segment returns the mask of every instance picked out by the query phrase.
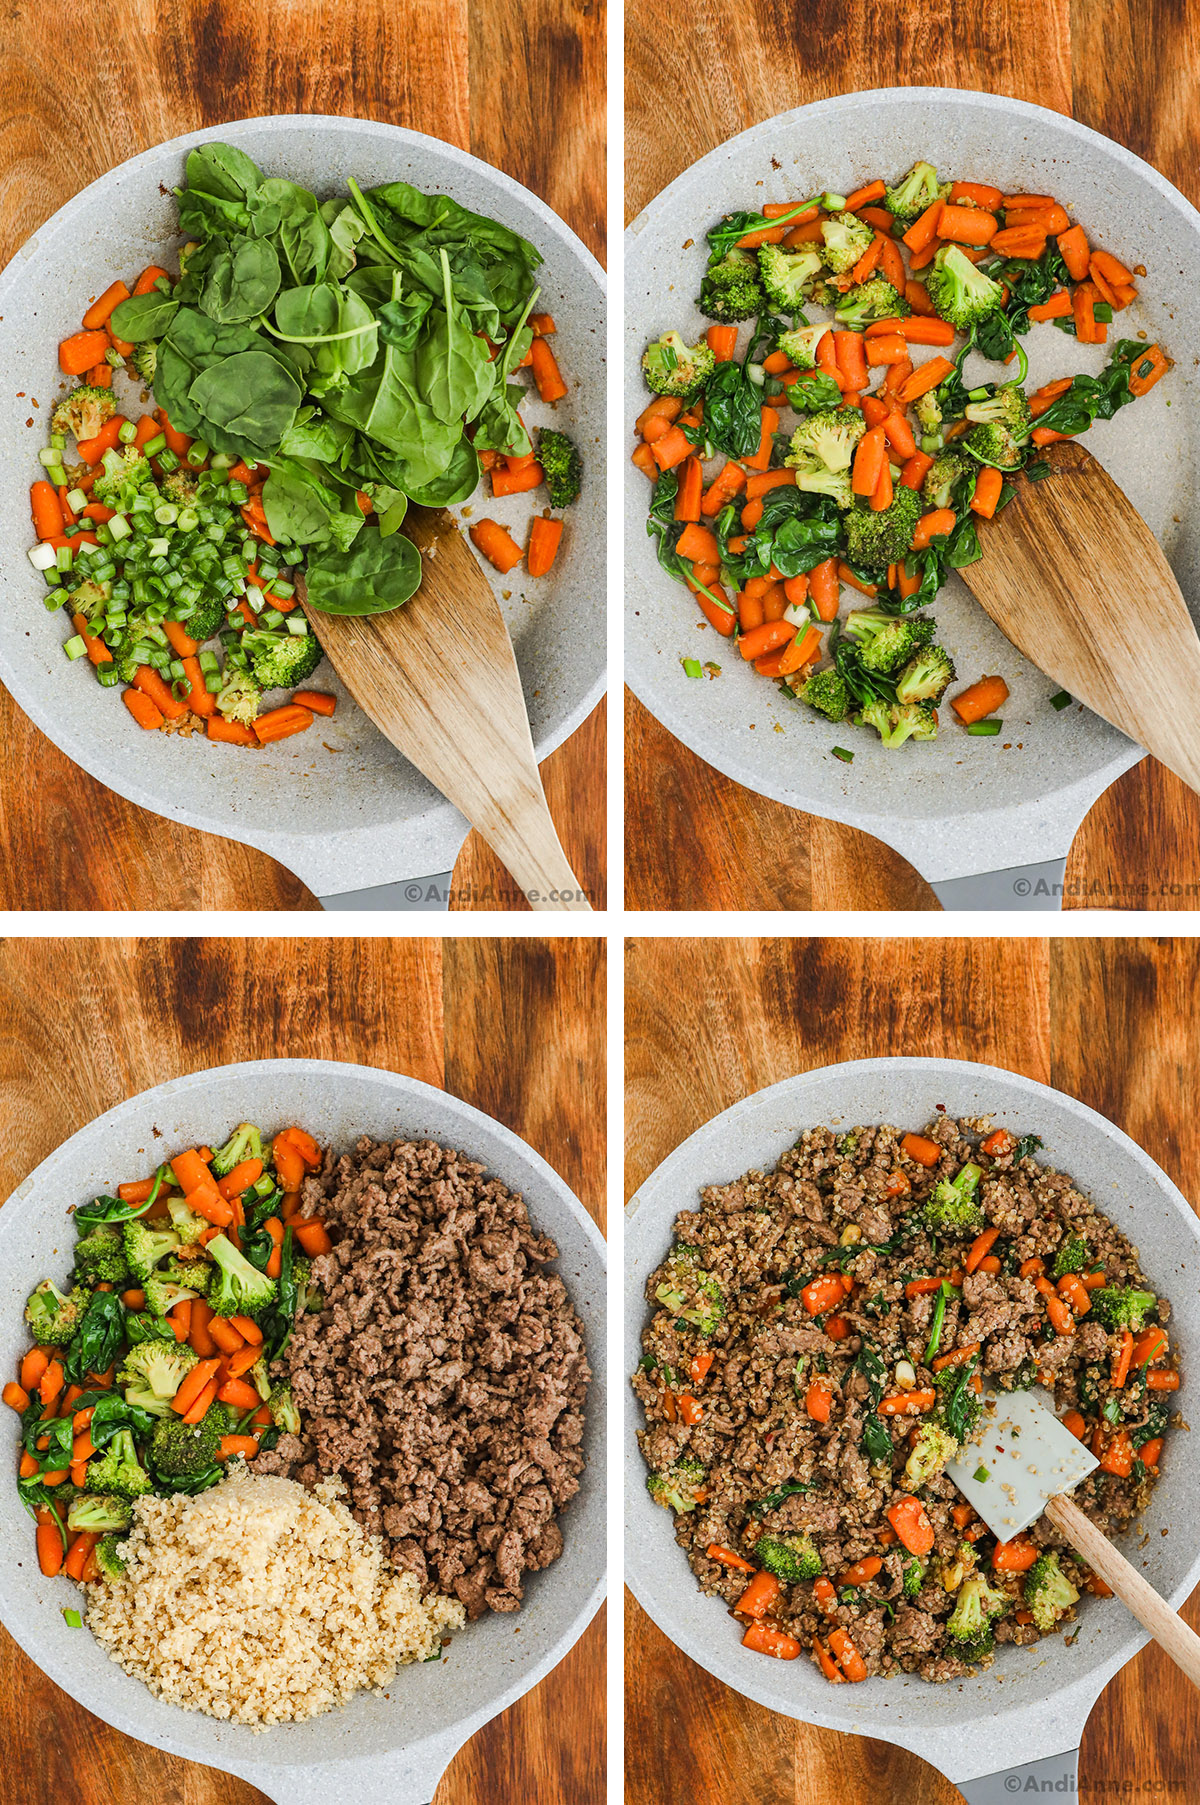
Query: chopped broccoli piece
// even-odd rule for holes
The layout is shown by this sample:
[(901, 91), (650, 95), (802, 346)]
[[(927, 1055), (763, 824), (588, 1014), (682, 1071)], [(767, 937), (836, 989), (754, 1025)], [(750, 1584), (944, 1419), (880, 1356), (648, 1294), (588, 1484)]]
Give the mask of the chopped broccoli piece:
[(655, 1298), (673, 1316), (690, 1323), (706, 1335), (714, 1333), (724, 1314), (724, 1301), (722, 1289), (714, 1277), (700, 1267), (698, 1250), (678, 1245), (666, 1261), (666, 1279), (655, 1288)]
[(226, 616), (226, 605), (220, 594), (211, 594), (198, 601), (186, 619), (186, 629), (191, 637), (201, 643), (215, 636), (224, 624)]
[(878, 606), (851, 611), (843, 625), (843, 636), (857, 643), (863, 668), (874, 673), (886, 674), (899, 668), (932, 639), (934, 622), (923, 614), (895, 616)]
[(246, 1376), (249, 1382), (253, 1383), (264, 1403), (270, 1398), (272, 1389), (266, 1356), (261, 1353)]
[(810, 675), (797, 693), (800, 699), (833, 721), (838, 722), (844, 721), (850, 710), (850, 698), (844, 680), (835, 669), (827, 669)]
[(951, 1651), (968, 1662), (979, 1660), (994, 1647), (993, 1624), (1009, 1610), (1012, 1602), (1008, 1595), (990, 1585), (985, 1575), (974, 1572), (963, 1582), (958, 1591), (954, 1609), (946, 1624), (946, 1634), (953, 1647)]
[(251, 673), (234, 670), (229, 676), (224, 686), (217, 696), (217, 708), (224, 718), (249, 726), (258, 717), (262, 691)]
[(825, 266), (837, 275), (850, 271), (872, 244), (874, 234), (871, 226), (849, 212), (839, 212), (826, 217), (821, 223), (823, 245), (822, 260)]
[(173, 1229), (155, 1230), (138, 1219), (126, 1223), (123, 1231), (124, 1249), (130, 1272), (143, 1283), (152, 1276), (155, 1267), (180, 1245), (180, 1239)]
[(896, 699), (903, 704), (927, 701), (936, 705), (956, 673), (952, 660), (941, 646), (929, 645), (922, 648), (903, 668), (896, 680)]
[(102, 1454), (87, 1463), (85, 1478), (85, 1490), (90, 1493), (110, 1493), (130, 1501), (152, 1489), (152, 1482), (138, 1461), (137, 1452), (130, 1429), (120, 1429)]
[(297, 1294), (298, 1312), (319, 1311), (323, 1306), (323, 1294), (311, 1276), (311, 1260), (304, 1256), (294, 1255), (292, 1272)]
[(863, 705), (859, 717), (860, 724), (871, 726), (878, 732), (884, 745), (890, 748), (898, 747), (910, 738), (918, 740), (936, 740), (938, 729), (937, 715), (932, 703), (926, 702), (904, 705), (876, 700)]
[(916, 1598), (924, 1585), (926, 1570), (926, 1562), (920, 1557), (913, 1555), (902, 1556), (902, 1584), (903, 1596), (907, 1598)]
[(77, 1242), (74, 1253), (76, 1275), (85, 1283), (94, 1284), (104, 1282), (116, 1284), (127, 1276), (128, 1270), (121, 1229), (113, 1225), (99, 1224)]
[(902, 294), (883, 276), (874, 276), (851, 290), (835, 309), (835, 317), (842, 329), (860, 331), (870, 322), (894, 317), (903, 318), (911, 314), (911, 306)]
[(980, 462), (1002, 470), (1016, 469), (1022, 463), (1022, 447), (1008, 428), (997, 422), (978, 424), (963, 441), (964, 450)]
[(952, 1238), (958, 1238), (978, 1232), (984, 1226), (984, 1213), (977, 1196), (979, 1182), (983, 1175), (982, 1168), (973, 1162), (967, 1162), (953, 1180), (940, 1180), (924, 1205), (925, 1223), (930, 1232)]
[(1082, 1234), (1070, 1234), (1060, 1245), (1055, 1255), (1052, 1272), (1055, 1279), (1071, 1274), (1083, 1272), (1087, 1267), (1090, 1258), (1087, 1240)]
[(217, 1417), (211, 1409), (199, 1423), (188, 1424), (175, 1416), (161, 1420), (155, 1427), (149, 1450), (152, 1466), (162, 1480), (168, 1483), (174, 1479), (185, 1480), (197, 1477), (211, 1464), (221, 1437), (227, 1430), (227, 1415), (223, 1407)]
[(240, 644), (249, 656), (255, 682), (264, 690), (296, 687), (305, 681), (319, 665), (324, 655), (319, 640), (311, 631), (303, 635), (260, 629), (250, 629), (242, 634)]
[(964, 409), (965, 418), (976, 424), (996, 423), (1002, 425), (1018, 443), (1023, 443), (1028, 439), (1033, 423), (1029, 402), (1020, 384), (1016, 381), (995, 386), (991, 394), (981, 399), (968, 401)]
[(198, 1243), (202, 1234), (212, 1225), (204, 1218), (189, 1208), (182, 1197), (170, 1197), (167, 1206), (172, 1224), (181, 1244), (189, 1247)]
[(51, 432), (75, 437), (76, 441), (94, 438), (116, 413), (116, 399), (110, 387), (81, 383), (55, 405), (51, 419)]
[(182, 1285), (176, 1281), (167, 1279), (153, 1271), (143, 1282), (147, 1310), (151, 1315), (161, 1318), (167, 1316), (181, 1301), (194, 1298), (201, 1293), (196, 1287)]
[(171, 1257), (157, 1270), (156, 1277), (191, 1290), (201, 1297), (207, 1297), (215, 1271), (210, 1262), (202, 1258), (190, 1259), (186, 1261)]
[(826, 469), (806, 470), (797, 470), (797, 487), (806, 492), (827, 495), (844, 511), (853, 506), (854, 498), (849, 469), (835, 471)]
[(70, 1504), (67, 1520), (67, 1528), (73, 1532), (108, 1532), (128, 1529), (132, 1521), (132, 1510), (128, 1499), (122, 1496), (86, 1492), (76, 1496)]
[(117, 450), (105, 451), (103, 471), (97, 478), (92, 489), (93, 499), (115, 509), (127, 508), (137, 493), (154, 487), (154, 475), (152, 466), (139, 447), (132, 445), (124, 445)]
[(1141, 1329), (1157, 1304), (1157, 1297), (1151, 1292), (1130, 1287), (1106, 1286), (1091, 1292), (1092, 1315), (1112, 1332), (1127, 1327), (1135, 1332)]
[(1080, 1594), (1061, 1569), (1059, 1553), (1055, 1550), (1048, 1550), (1039, 1556), (1027, 1575), (1024, 1586), (1025, 1605), (1032, 1613), (1036, 1627), (1043, 1633), (1049, 1632), (1068, 1610), (1078, 1601)]
[(577, 448), (567, 435), (557, 430), (542, 428), (538, 435), (538, 461), (543, 471), (551, 505), (556, 508), (565, 508), (577, 500), (581, 491), (582, 463)]
[(972, 326), (999, 309), (1003, 301), (1003, 288), (973, 264), (956, 244), (941, 246), (926, 274), (926, 291), (938, 315), (962, 331), (969, 331)]
[(794, 431), (785, 460), (787, 466), (803, 472), (849, 472), (857, 443), (865, 430), (865, 420), (860, 410), (852, 408), (820, 409), (806, 416)]
[(688, 348), (678, 331), (669, 331), (659, 340), (650, 345), (642, 357), (642, 370), (648, 386), (655, 394), (690, 399), (695, 395), (715, 369), (715, 356), (704, 342)]
[(922, 483), (921, 497), (930, 509), (943, 509), (950, 506), (953, 487), (972, 467), (959, 453), (945, 452), (935, 458)]
[(942, 408), (935, 389), (931, 389), (919, 396), (914, 404), (914, 412), (924, 434), (933, 434), (938, 432), (943, 422)]
[(218, 1179), (226, 1177), (240, 1164), (248, 1160), (257, 1159), (266, 1163), (267, 1158), (259, 1129), (252, 1123), (242, 1121), (224, 1144), (214, 1152), (211, 1167), (213, 1175)]
[(108, 1581), (123, 1580), (126, 1576), (127, 1569), (123, 1551), (125, 1537), (113, 1533), (104, 1536), (96, 1546), (96, 1558), (102, 1573)]
[(153, 387), (157, 366), (157, 341), (143, 340), (134, 345), (133, 350), (124, 357), (125, 365), (132, 375), (149, 387)]
[(914, 1489), (925, 1484), (944, 1468), (958, 1451), (958, 1441), (936, 1422), (927, 1422), (920, 1425), (915, 1443), (907, 1458), (904, 1473), (907, 1484)]
[(777, 1536), (765, 1535), (759, 1538), (755, 1546), (755, 1554), (765, 1568), (786, 1584), (814, 1578), (822, 1572), (822, 1560), (808, 1533), (797, 1533)]
[[(758, 252), (759, 275), (767, 300), (782, 313), (793, 314), (802, 309), (813, 281), (823, 267), (820, 252), (813, 246), (803, 246), (794, 251), (788, 251), (777, 245), (763, 245)], [(813, 367), (807, 364), (794, 367)]]
[(61, 1347), (71, 1340), (77, 1331), (89, 1298), (87, 1290), (79, 1286), (73, 1287), (69, 1295), (62, 1294), (50, 1280), (44, 1280), (36, 1286), (25, 1307), (24, 1318), (29, 1325), (35, 1341), (45, 1346)]
[(247, 1315), (253, 1318), (273, 1301), (277, 1292), (277, 1282), (255, 1268), (224, 1234), (217, 1234), (207, 1244), (209, 1254), (220, 1270), (210, 1289), (208, 1302), (217, 1316)]
[(656, 1503), (680, 1513), (688, 1512), (695, 1509), (699, 1501), (697, 1495), (703, 1488), (705, 1471), (701, 1463), (693, 1457), (685, 1455), (676, 1460), (664, 1472), (652, 1472), (647, 1479), (647, 1490)]
[(801, 370), (815, 369), (817, 348), (821, 341), (833, 328), (826, 322), (813, 325), (795, 328), (780, 335), (776, 348), (787, 356), (792, 367)]
[(289, 1384), (283, 1384), (271, 1389), (268, 1401), (273, 1423), (284, 1433), (299, 1434), (300, 1418)]
[[(186, 468), (182, 467), (166, 475), (162, 482), (163, 493), (169, 501), (185, 506), (195, 501), (198, 494), (198, 479), (197, 474)], [(192, 637), (196, 637), (193, 631)]]
[(914, 530), (922, 511), (919, 492), (903, 484), (897, 484), (889, 507), (877, 510), (859, 501), (847, 514), (845, 523), (849, 563), (875, 569), (903, 559), (911, 548)]
[(719, 322), (734, 323), (751, 318), (764, 310), (764, 294), (755, 260), (734, 249), (707, 272), (702, 280), (698, 304), (701, 312)]
[(186, 1343), (173, 1344), (159, 1339), (138, 1342), (128, 1350), (117, 1377), (119, 1385), (145, 1386), (158, 1398), (169, 1401), (175, 1394), (186, 1375), (197, 1362), (198, 1357)]
[(896, 187), (887, 189), (883, 204), (896, 220), (907, 227), (938, 198), (944, 198), (949, 194), (952, 184), (939, 184), (935, 166), (925, 161), (918, 161)]
[(142, 1384), (130, 1384), (124, 1387), (124, 1399), (128, 1405), (141, 1409), (152, 1415), (161, 1417), (171, 1413), (171, 1400), (161, 1397)]

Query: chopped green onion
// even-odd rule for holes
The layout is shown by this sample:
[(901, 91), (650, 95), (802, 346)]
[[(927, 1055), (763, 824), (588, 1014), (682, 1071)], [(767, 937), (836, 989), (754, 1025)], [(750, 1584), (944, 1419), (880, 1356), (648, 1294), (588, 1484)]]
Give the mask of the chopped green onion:
[(73, 555), (70, 545), (57, 548), (56, 559), (56, 567), (61, 572), (66, 572), (71, 570), (73, 566)]
[(66, 435), (61, 433), (52, 432), (50, 438), (50, 446), (59, 450), (65, 449), (66, 443)]
[(68, 600), (68, 591), (60, 586), (51, 590), (42, 598), (44, 607), (49, 611), (56, 611)]
[(990, 1476), (989, 1471), (985, 1466), (980, 1465), (973, 1474), (973, 1479), (978, 1483), (983, 1483), (987, 1481)]
[(144, 455), (150, 458), (157, 457), (166, 450), (167, 443), (165, 434), (160, 433), (145, 442), (142, 448)]
[(80, 635), (76, 634), (66, 641), (63, 649), (68, 659), (73, 661), (85, 656), (87, 650), (84, 640)]
[(148, 543), (149, 555), (154, 559), (165, 558), (169, 551), (169, 540), (163, 536), (151, 539)]
[(88, 504), (89, 498), (85, 492), (78, 488), (72, 488), (67, 495), (67, 504), (73, 512), (80, 513)]
[(1062, 690), (1050, 698), (1050, 704), (1055, 710), (1060, 711), (1071, 705), (1072, 697), (1067, 691)]
[(82, 1616), (78, 1610), (66, 1607), (61, 1607), (63, 1616), (68, 1628), (77, 1629), (82, 1627)]
[(1000, 719), (991, 719), (978, 721), (970, 724), (966, 730), (969, 735), (980, 737), (994, 737), (1000, 733), (1004, 722)]
[(681, 662), (686, 676), (691, 679), (701, 679), (703, 675), (701, 663), (695, 659), (685, 658)]
[(178, 470), (180, 461), (177, 455), (168, 448), (156, 454), (160, 468), (166, 475)]
[(40, 542), (29, 550), (27, 555), (34, 568), (42, 571), (46, 571), (56, 567), (57, 561), (57, 553), (55, 547), (46, 542)]
[(113, 541), (119, 541), (129, 536), (132, 531), (129, 521), (124, 515), (116, 512), (107, 523), (109, 533)]
[(289, 634), (298, 637), (308, 636), (308, 624), (304, 618), (293, 615), (288, 615), (285, 621), (286, 628)]
[(132, 444), (137, 434), (137, 425), (133, 422), (125, 419), (118, 429), (118, 439), (120, 443), (125, 445)]
[(62, 462), (61, 450), (53, 447), (45, 447), (38, 451), (38, 460), (43, 466), (50, 467), (60, 466)]
[(209, 447), (201, 440), (195, 440), (186, 454), (187, 463), (194, 468), (199, 468), (209, 459)]
[(199, 524), (198, 515), (192, 507), (182, 508), (177, 517), (177, 524), (182, 532), (193, 532)]
[(832, 755), (847, 763), (853, 762), (854, 756), (853, 752), (841, 747), (835, 747), (831, 749)]
[(220, 452), (215, 452), (210, 460), (213, 471), (226, 471), (239, 461), (233, 455)]

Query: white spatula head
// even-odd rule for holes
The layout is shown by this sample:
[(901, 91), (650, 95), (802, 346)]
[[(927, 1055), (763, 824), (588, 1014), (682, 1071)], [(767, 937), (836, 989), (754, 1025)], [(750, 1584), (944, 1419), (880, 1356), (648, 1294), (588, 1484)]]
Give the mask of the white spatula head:
[(981, 1435), (947, 1466), (946, 1473), (994, 1534), (1004, 1541), (1011, 1540), (1040, 1517), (1049, 1498), (1069, 1492), (1099, 1465), (1096, 1457), (1054, 1416), (1050, 1394), (1038, 1386), (1026, 1391), (984, 1393)]

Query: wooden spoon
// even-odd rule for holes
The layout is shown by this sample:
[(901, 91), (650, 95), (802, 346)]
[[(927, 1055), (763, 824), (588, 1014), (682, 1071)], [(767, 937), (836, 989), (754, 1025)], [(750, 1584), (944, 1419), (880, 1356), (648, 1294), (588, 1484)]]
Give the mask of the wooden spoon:
[(1169, 564), (1150, 529), (1103, 467), (1077, 442), (1061, 442), (1045, 449), (1054, 474), (1038, 483), (1017, 479), (1013, 498), (981, 532), (985, 556), (958, 572), (973, 594), (1011, 642), (1040, 669), (1096, 713), (1143, 746), (1194, 789), (1200, 791), (1200, 640)]
[(366, 617), (340, 616), (311, 608), (302, 579), (296, 590), (309, 622), (338, 674), (358, 704), (386, 736), (467, 818), (506, 866), (535, 910), (591, 911), (562, 849), (544, 797), (512, 643), (497, 598), (448, 511), (413, 507), (403, 528), (422, 554), (423, 574), (419, 590), (401, 609)]

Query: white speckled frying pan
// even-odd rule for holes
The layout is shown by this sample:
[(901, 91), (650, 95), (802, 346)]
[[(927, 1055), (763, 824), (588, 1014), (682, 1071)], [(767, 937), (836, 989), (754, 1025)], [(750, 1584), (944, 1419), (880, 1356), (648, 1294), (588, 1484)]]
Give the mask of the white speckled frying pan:
[[(843, 193), (881, 174), (893, 180), (922, 156), (948, 175), (998, 184), (1008, 192), (1051, 192), (1082, 222), (1092, 243), (1147, 269), (1139, 300), (1118, 316), (1109, 337), (1159, 336), (1177, 366), (1149, 396), (1088, 433), (1086, 443), (1142, 513), (1163, 546), (1195, 618), (1200, 618), (1200, 525), (1193, 505), (1200, 398), (1193, 348), (1200, 339), (1200, 304), (1193, 276), (1200, 253), (1200, 215), (1161, 175), (1127, 150), (1065, 116), (999, 95), (917, 87), (838, 96), (781, 115), (735, 137), (680, 176), (632, 223), (626, 236), (626, 421), (629, 426), (647, 399), (638, 363), (647, 342), (674, 325), (693, 343), (708, 323), (694, 305), (704, 264), (704, 234), (724, 212), (828, 189)], [(859, 827), (897, 849), (931, 882), (947, 908), (1043, 908), (1060, 906), (1063, 863), (1078, 826), (1100, 793), (1144, 754), (1115, 729), (1078, 707), (1057, 713), (1048, 701), (1058, 687), (1017, 654), (952, 572), (934, 611), (963, 681), (1000, 670), (1010, 686), (1001, 740), (969, 738), (947, 715), (937, 743), (887, 751), (867, 731), (842, 728), (783, 698), (708, 632), (698, 633), (693, 598), (660, 571), (644, 527), (649, 485), (640, 471), (626, 463), (626, 675), (638, 698), (675, 737), (736, 782), (798, 809)], [(1108, 357), (1104, 346), (1081, 346), (1045, 323), (1027, 335), (1031, 388), (1060, 375), (1100, 371)], [(682, 656), (718, 659), (723, 673), (714, 681), (689, 681), (680, 666)], [(997, 367), (972, 357), (966, 368), (976, 381), (997, 378)], [(851, 766), (829, 756), (840, 743), (856, 753)]]
[[(331, 1713), (259, 1733), (165, 1704), (115, 1664), (87, 1630), (67, 1629), (60, 1611), (79, 1602), (73, 1582), (39, 1574), (31, 1526), (10, 1479), (0, 1487), (0, 1548), (6, 1579), (0, 1599), (0, 1620), (29, 1656), (79, 1703), (127, 1735), (246, 1779), (281, 1805), (415, 1805), (428, 1800), (451, 1758), (473, 1732), (527, 1691), (563, 1657), (585, 1629), (603, 1597), (605, 1532), (605, 1243), (591, 1218), (558, 1175), (510, 1131), (459, 1099), (412, 1079), (369, 1067), (318, 1060), (289, 1059), (226, 1066), (168, 1081), (119, 1105), (68, 1139), (21, 1184), (0, 1209), (0, 1365), (9, 1373), (29, 1342), (21, 1314), (31, 1287), (43, 1276), (63, 1277), (73, 1237), (66, 1208), (110, 1188), (125, 1173), (151, 1167), (164, 1152), (201, 1141), (244, 1118), (268, 1127), (299, 1119), (323, 1144), (349, 1148), (359, 1136), (431, 1138), (469, 1154), (526, 1198), (532, 1222), (558, 1243), (558, 1267), (584, 1325), (594, 1378), (589, 1391), (582, 1488), (560, 1517), (565, 1552), (550, 1568), (529, 1576), (522, 1610), (511, 1617), (492, 1614), (454, 1634), (446, 1661), (402, 1667), (384, 1697), (365, 1692)], [(8, 1411), (0, 1428), (8, 1474), (16, 1472), (18, 1419)]]
[[(708, 1671), (758, 1704), (799, 1720), (889, 1741), (921, 1756), (959, 1786), (970, 1805), (993, 1805), (1034, 1791), (1075, 1796), (1078, 1746), (1089, 1711), (1113, 1674), (1148, 1640), (1117, 1600), (1085, 1599), (1071, 1646), (1060, 1637), (1023, 1649), (1001, 1647), (993, 1667), (971, 1679), (935, 1686), (913, 1675), (834, 1689), (807, 1659), (782, 1664), (745, 1651), (719, 1600), (702, 1595), (671, 1532), (670, 1517), (650, 1501), (635, 1432), (641, 1425), (641, 1408), (627, 1385), (626, 1482), (626, 1575), (640, 1603), (668, 1637)], [(784, 1080), (737, 1103), (693, 1134), (660, 1165), (627, 1206), (625, 1229), (625, 1374), (632, 1374), (641, 1355), (646, 1279), (667, 1252), (677, 1211), (698, 1207), (699, 1188), (772, 1166), (806, 1127), (888, 1123), (917, 1128), (942, 1105), (954, 1116), (993, 1116), (997, 1126), (1044, 1137), (1043, 1160), (1070, 1174), (1138, 1248), (1147, 1279), (1172, 1301), (1172, 1338), (1181, 1350), (1185, 1388), (1200, 1339), (1200, 1223), (1177, 1187), (1127, 1135), (1074, 1098), (1004, 1070), (957, 1060), (897, 1058), (846, 1062)], [(1200, 1528), (1192, 1505), (1200, 1480), (1200, 1448), (1195, 1437), (1182, 1432), (1172, 1437), (1161, 1477), (1138, 1529), (1138, 1554), (1146, 1580), (1177, 1610), (1200, 1579)]]
[[(571, 393), (552, 411), (533, 395), (522, 411), (531, 425), (555, 423), (579, 443), (585, 462), (585, 489), (570, 514), (562, 552), (550, 576), (530, 584), (519, 570), (494, 582), (513, 639), (539, 762), (581, 724), (605, 690), (603, 429), (605, 384), (604, 274), (593, 256), (546, 204), (506, 175), (449, 144), (383, 122), (296, 114), (230, 122), (177, 138), (136, 156), (93, 183), (46, 222), (0, 274), (0, 357), (9, 376), (0, 395), (0, 573), (5, 629), (0, 638), (0, 678), (31, 719), (72, 759), (119, 794), (168, 818), (256, 846), (289, 867), (329, 908), (413, 907), (404, 890), (419, 889), (420, 906), (445, 905), (448, 875), (467, 832), (467, 822), (361, 713), (325, 663), (319, 684), (338, 693), (337, 716), (261, 753), (141, 732), (118, 701), (63, 657), (63, 623), (40, 607), (44, 588), (25, 557), (31, 538), (28, 492), (60, 383), (56, 345), (77, 327), (88, 297), (173, 251), (180, 242), (172, 189), (182, 184), (187, 151), (215, 138), (237, 145), (270, 174), (288, 176), (326, 199), (354, 175), (364, 187), (404, 178), (423, 190), (448, 192), (471, 209), (502, 220), (543, 251), (541, 306), (555, 314), (559, 354)], [(483, 487), (476, 499), (452, 510), (497, 517), (524, 542), (530, 497), (492, 501)], [(403, 883), (442, 873), (424, 886)]]

